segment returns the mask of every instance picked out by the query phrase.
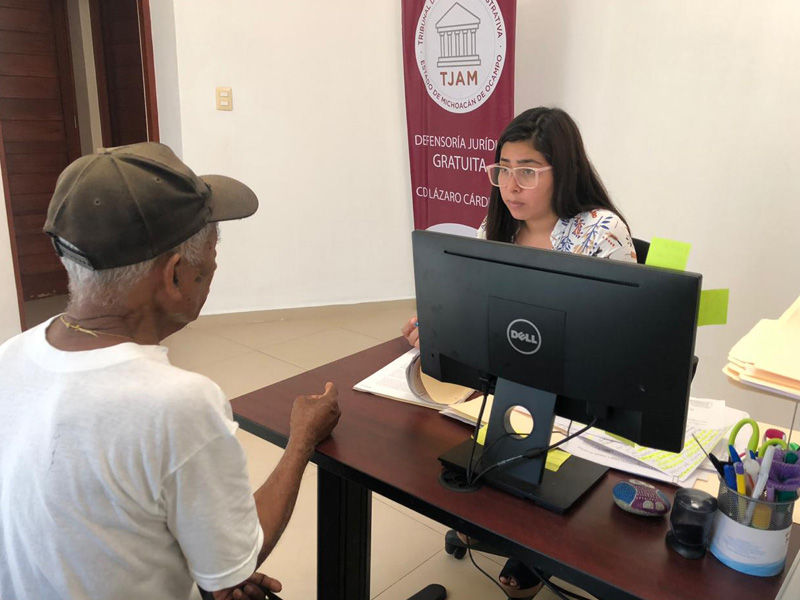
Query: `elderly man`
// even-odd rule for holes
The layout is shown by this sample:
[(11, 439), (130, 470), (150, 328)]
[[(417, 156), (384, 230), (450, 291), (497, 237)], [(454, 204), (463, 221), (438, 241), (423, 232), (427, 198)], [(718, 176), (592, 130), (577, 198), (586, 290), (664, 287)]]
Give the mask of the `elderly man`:
[(198, 594), (195, 583), (218, 598), (264, 598), (265, 588), (280, 591), (280, 583), (254, 572), (276, 544), (291, 515), (303, 472), (317, 443), (330, 434), (340, 417), (335, 386), (329, 383), (323, 395), (297, 398), (291, 416), (291, 435), (283, 457), (267, 481), (252, 495), (230, 405), (217, 385), (205, 377), (171, 366), (160, 341), (197, 318), (214, 276), (218, 221), (244, 218), (254, 213), (259, 203), (250, 188), (223, 175), (198, 177), (163, 144), (147, 143), (101, 151), (74, 162), (60, 175), (44, 225), (69, 274), (70, 300), (67, 312), (0, 345), (0, 596), (3, 600), (149, 598), (187, 599)]

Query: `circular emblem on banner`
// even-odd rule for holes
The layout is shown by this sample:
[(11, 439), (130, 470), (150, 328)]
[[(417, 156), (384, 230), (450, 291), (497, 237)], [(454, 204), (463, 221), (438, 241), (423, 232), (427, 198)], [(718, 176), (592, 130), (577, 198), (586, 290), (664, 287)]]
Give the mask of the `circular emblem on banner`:
[(530, 321), (523, 319), (516, 319), (510, 323), (507, 329), (507, 337), (510, 344), (517, 352), (526, 355), (532, 355), (540, 350), (542, 342), (540, 333), (537, 327)]
[(506, 32), (504, 19), (496, 0), (428, 0), (422, 9), (418, 23), (414, 40), (418, 67), (429, 96), (444, 109), (454, 113), (466, 113), (477, 109), (491, 96), (500, 80), (506, 56)]

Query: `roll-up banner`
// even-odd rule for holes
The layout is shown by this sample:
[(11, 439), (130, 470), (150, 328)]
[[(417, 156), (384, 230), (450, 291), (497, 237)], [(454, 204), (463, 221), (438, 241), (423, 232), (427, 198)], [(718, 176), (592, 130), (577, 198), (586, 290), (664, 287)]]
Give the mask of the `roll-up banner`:
[(414, 217), (414, 227), (474, 236), (487, 211), (490, 185), (483, 167), (494, 162), (497, 137), (514, 116), (514, 48), (516, 0), (402, 0), (404, 75)]

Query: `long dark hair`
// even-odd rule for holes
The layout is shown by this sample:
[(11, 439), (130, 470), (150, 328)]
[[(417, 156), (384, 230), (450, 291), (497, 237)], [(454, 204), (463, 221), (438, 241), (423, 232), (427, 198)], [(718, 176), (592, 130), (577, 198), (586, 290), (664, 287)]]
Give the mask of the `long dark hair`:
[[(552, 201), (552, 210), (561, 219), (569, 219), (580, 213), (594, 209), (608, 209), (625, 221), (621, 213), (613, 203), (599, 177), (588, 159), (578, 127), (571, 117), (563, 110), (556, 108), (539, 107), (527, 110), (512, 120), (499, 137), (494, 161), (499, 163), (502, 149), (505, 143), (523, 141), (531, 143), (536, 150), (542, 153), (553, 168), (554, 183)], [(502, 200), (499, 188), (493, 187), (491, 192), (486, 223), (486, 237), (490, 240), (511, 242), (519, 227), (520, 221), (514, 219)]]

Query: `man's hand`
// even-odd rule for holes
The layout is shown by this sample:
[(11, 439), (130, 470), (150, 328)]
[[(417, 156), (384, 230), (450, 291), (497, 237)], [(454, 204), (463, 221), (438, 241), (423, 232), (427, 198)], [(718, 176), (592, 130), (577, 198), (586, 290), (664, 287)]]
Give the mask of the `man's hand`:
[(213, 593), (214, 600), (268, 600), (272, 596), (267, 594), (266, 590), (273, 592), (281, 592), (282, 586), (280, 582), (261, 573), (255, 572), (247, 580), (236, 586), (222, 590)]
[(400, 330), (410, 345), (419, 349), (419, 339), (418, 318), (415, 314)]
[(320, 395), (301, 396), (295, 399), (292, 410), (290, 421), (290, 442), (294, 440), (310, 451), (330, 434), (338, 423), (341, 413), (338, 403), (338, 390), (333, 383), (327, 382), (324, 394)]
[(257, 512), (264, 535), (264, 543), (259, 553), (258, 564), (262, 563), (272, 550), (286, 527), (294, 507), (304, 471), (317, 444), (328, 436), (336, 426), (341, 414), (337, 400), (338, 392), (333, 383), (328, 382), (322, 395), (301, 396), (295, 399), (290, 418), (290, 434), (286, 449), (278, 464), (268, 479), (254, 494)]

